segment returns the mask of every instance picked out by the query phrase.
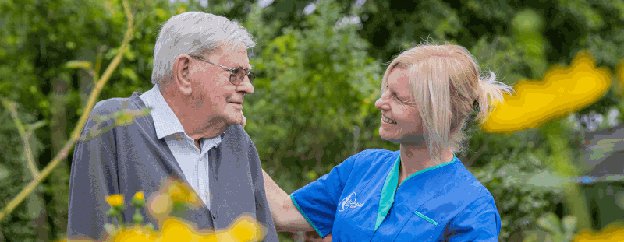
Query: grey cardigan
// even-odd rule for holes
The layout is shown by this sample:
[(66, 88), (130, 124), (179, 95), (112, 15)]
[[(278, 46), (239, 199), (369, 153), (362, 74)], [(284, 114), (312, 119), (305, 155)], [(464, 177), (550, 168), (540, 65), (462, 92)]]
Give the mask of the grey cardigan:
[[(105, 196), (113, 194), (123, 194), (127, 204), (135, 192), (144, 191), (146, 199), (158, 189), (162, 181), (171, 176), (185, 181), (183, 174), (165, 141), (157, 139), (152, 117), (148, 115), (136, 118), (131, 124), (117, 126), (92, 138), (78, 142), (74, 152), (71, 170), (67, 235), (69, 239), (84, 237), (102, 239), (105, 234), (104, 224), (111, 221), (106, 214), (109, 207), (105, 201)], [(256, 218), (267, 230), (265, 241), (278, 241), (277, 236), (264, 191), (260, 161), (254, 144), (241, 126), (234, 125), (227, 128), (223, 135), (221, 144), (208, 152), (210, 173), (209, 178), (211, 210), (204, 206), (189, 211), (184, 218), (197, 224), (198, 228), (225, 229), (239, 216), (246, 214)], [(114, 119), (110, 119), (98, 124), (93, 117), (100, 116), (109, 116), (121, 110), (143, 110), (146, 106), (135, 92), (130, 98), (115, 98), (98, 102), (91, 113), (82, 135), (94, 128), (103, 129), (114, 125)], [(125, 223), (131, 223), (134, 210), (127, 205), (123, 215)], [(153, 218), (147, 216), (146, 221), (156, 225)], [(146, 213), (141, 211), (145, 218)]]

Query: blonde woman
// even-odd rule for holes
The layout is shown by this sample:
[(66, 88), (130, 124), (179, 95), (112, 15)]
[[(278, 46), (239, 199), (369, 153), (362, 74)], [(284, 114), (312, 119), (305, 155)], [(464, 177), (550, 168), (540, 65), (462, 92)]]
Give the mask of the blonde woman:
[(317, 180), (296, 191), (289, 196), (274, 183), (265, 172), (265, 186), (272, 215), (278, 230), (287, 231), (315, 230), (322, 238), (331, 234), (334, 241), (498, 241), (501, 221), (492, 195), (466, 168), (454, 154), (459, 151), (464, 137), (463, 128), (473, 110), (479, 109), (478, 118), (483, 118), (490, 110), (490, 101), (502, 99), (502, 92), (510, 91), (509, 87), (496, 81), (493, 73), (487, 78), (481, 77), (479, 68), (471, 54), (463, 47), (455, 45), (421, 45), (401, 53), (388, 67), (382, 81), (381, 96), (374, 104), (381, 112), (379, 134), (383, 139), (400, 144), (400, 150), (394, 151), (376, 149), (363, 151), (350, 157)]

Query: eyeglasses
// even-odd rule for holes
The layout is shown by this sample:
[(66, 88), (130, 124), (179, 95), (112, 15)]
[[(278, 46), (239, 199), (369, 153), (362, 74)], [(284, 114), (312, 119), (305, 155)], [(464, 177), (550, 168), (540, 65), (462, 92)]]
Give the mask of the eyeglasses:
[(244, 77), (247, 76), (249, 80), (252, 85), (255, 77), (255, 75), (250, 69), (241, 67), (232, 68), (228, 67), (218, 64), (213, 63), (207, 60), (200, 56), (194, 55), (188, 55), (191, 57), (198, 60), (208, 63), (212, 65), (217, 66), (230, 73), (229, 81), (234, 85), (238, 86), (241, 85), (244, 80)]

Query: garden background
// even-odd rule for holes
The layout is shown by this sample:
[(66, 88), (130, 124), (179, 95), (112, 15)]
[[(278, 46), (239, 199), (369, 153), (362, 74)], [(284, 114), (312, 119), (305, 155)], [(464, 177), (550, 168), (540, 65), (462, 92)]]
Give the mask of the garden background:
[[(205, 11), (237, 20), (252, 33), (257, 43), (251, 54), (251, 62), (258, 77), (254, 84), (257, 91), (245, 101), (246, 129), (255, 143), (266, 171), (289, 193), (321, 176), (350, 155), (368, 148), (398, 149), (398, 145), (381, 140), (377, 133), (380, 117), (373, 104), (379, 95), (380, 79), (389, 61), (401, 51), (420, 43), (454, 43), (467, 47), (480, 63), (482, 70), (496, 72), (499, 81), (516, 86), (516, 96), (484, 125), (471, 124), (467, 129), (471, 136), (459, 157), (493, 194), (502, 218), (501, 241), (566, 241), (585, 229), (600, 230), (624, 218), (624, 131), (623, 127), (624, 39), (624, 1), (555, 0), (541, 1), (454, 0), (388, 1), (355, 0), (278, 1), (208, 0), (199, 1), (147, 0), (128, 2), (129, 14), (124, 12), (121, 0), (0, 0), (0, 176), (0, 241), (45, 241), (63, 238), (67, 224), (68, 180), (71, 152), (44, 171), (66, 145), (87, 106), (91, 91), (101, 92), (96, 100), (127, 96), (136, 91), (143, 92), (149, 89), (154, 44), (160, 25), (173, 15), (187, 11)], [(6, 208), (29, 182), (35, 188), (13, 209)]]

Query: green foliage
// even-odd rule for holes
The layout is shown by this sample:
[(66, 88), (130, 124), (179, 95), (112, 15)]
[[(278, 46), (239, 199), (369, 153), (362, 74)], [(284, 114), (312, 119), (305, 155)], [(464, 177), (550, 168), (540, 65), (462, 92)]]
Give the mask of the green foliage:
[[(22, 149), (20, 137), (8, 110), (4, 109), (0, 109), (0, 138), (0, 147), (2, 147), (2, 154), (0, 157), (0, 189), (0, 207), (4, 207), (13, 196), (18, 193), (21, 188), (32, 176), (26, 166), (26, 159)], [(37, 237), (37, 233), (41, 231), (47, 232), (47, 221), (37, 220), (44, 208), (40, 201), (33, 199), (35, 195), (18, 207), (17, 211), (2, 221), (0, 221), (0, 240), (4, 242), (7, 238), (13, 241), (35, 241)], [(41, 150), (42, 144), (35, 138), (30, 137), (31, 147), (35, 155)], [(29, 114), (21, 111), (19, 117), (24, 124), (30, 124), (34, 122), (34, 117)]]
[(567, 216), (562, 219), (560, 219), (553, 213), (547, 213), (536, 221), (539, 227), (539, 230), (536, 230), (527, 232), (527, 235), (523, 241), (526, 242), (563, 242), (572, 241), (574, 235), (576, 231), (576, 221), (575, 217)]
[(558, 204), (561, 200), (561, 191), (557, 190), (544, 189), (527, 184), (528, 178), (534, 174), (546, 169), (545, 158), (544, 152), (532, 153), (523, 152), (518, 150), (514, 150), (509, 153), (500, 153), (490, 158), (490, 162), (478, 169), (473, 169), (475, 176), (488, 188), (495, 198), (502, 219), (501, 239), (504, 241), (508, 240), (511, 235), (521, 236), (523, 231), (534, 228), (535, 222), (545, 213), (549, 211), (555, 211)]
[[(313, 13), (305, 17), (300, 30), (284, 29), (282, 34), (265, 43), (260, 42), (256, 49), (259, 54), (252, 62), (260, 77), (255, 82), (256, 92), (250, 99), (250, 105), (246, 112), (248, 119), (247, 129), (260, 151), (260, 155), (271, 173), (276, 175), (278, 181), (291, 181), (283, 184), (287, 190), (291, 190), (323, 174), (336, 164), (361, 149), (361, 143), (372, 138), (376, 125), (365, 121), (370, 118), (379, 116), (373, 109), (373, 103), (378, 95), (380, 65), (366, 54), (367, 43), (358, 36), (354, 25), (337, 25), (340, 15), (336, 10), (335, 3), (330, 1), (319, 1)], [(305, 181), (295, 178), (301, 174), (307, 174)], [(253, 31), (257, 30), (252, 26), (248, 26)], [(261, 22), (252, 24), (262, 26)]]
[[(378, 135), (379, 115), (373, 104), (379, 93), (379, 85), (386, 63), (401, 51), (424, 41), (457, 43), (469, 49), (480, 63), (483, 71), (494, 71), (500, 81), (511, 84), (521, 79), (540, 79), (544, 69), (559, 64), (567, 64), (579, 50), (588, 49), (596, 58), (597, 64), (611, 69), (624, 57), (624, 1), (506, 1), (484, 0), (452, 1), (366, 1), (362, 6), (351, 0), (276, 1), (264, 7), (253, 1), (210, 0), (208, 6), (202, 6), (199, 1), (132, 1), (137, 27), (134, 39), (119, 68), (101, 95), (102, 99), (129, 95), (133, 92), (146, 90), (150, 87), (153, 47), (159, 28), (169, 17), (184, 11), (206, 11), (236, 19), (252, 33), (258, 43), (253, 52), (252, 64), (259, 75), (255, 84), (256, 94), (248, 96), (245, 111), (248, 121), (247, 130), (255, 142), (265, 167), (285, 190), (291, 191), (315, 179), (352, 154), (366, 148), (398, 149), (397, 145), (382, 141)], [(43, 167), (51, 158), (64, 137), (77, 121), (89, 90), (115, 54), (126, 24), (119, 0), (84, 0), (14, 1), (0, 1), (0, 96), (20, 103), (24, 123), (43, 121), (46, 125), (36, 131), (38, 166)], [(528, 177), (549, 170), (553, 148), (542, 130), (531, 130), (505, 135), (484, 134), (473, 123), (468, 130), (472, 136), (461, 157), (495, 196), (503, 220), (502, 241), (507, 241), (525, 230), (538, 228), (541, 215), (555, 211), (560, 218), (566, 214), (558, 208), (563, 199), (560, 190), (547, 190), (527, 185)], [(31, 205), (23, 204), (2, 224), (1, 237), (24, 241), (63, 236), (67, 207), (61, 204), (66, 186), (68, 166), (63, 166), (65, 172), (45, 183), (45, 207), (38, 211), (47, 213), (42, 223), (50, 222), (48, 235), (43, 236), (36, 230)], [(7, 113), (0, 109), (0, 147), (3, 151), (0, 161), (0, 205), (12, 197), (27, 182), (19, 137)], [(603, 99), (581, 111), (578, 115), (604, 114), (614, 107), (624, 110), (621, 97), (612, 89)], [(553, 143), (569, 145), (571, 157), (580, 157), (581, 141), (576, 130), (567, 130)], [(344, 19), (358, 17), (360, 22), (345, 25)], [(308, 15), (302, 11), (312, 3), (316, 9)], [(120, 115), (116, 119), (121, 124), (128, 122), (128, 116)]]

